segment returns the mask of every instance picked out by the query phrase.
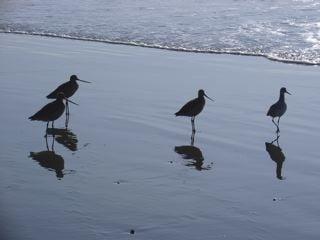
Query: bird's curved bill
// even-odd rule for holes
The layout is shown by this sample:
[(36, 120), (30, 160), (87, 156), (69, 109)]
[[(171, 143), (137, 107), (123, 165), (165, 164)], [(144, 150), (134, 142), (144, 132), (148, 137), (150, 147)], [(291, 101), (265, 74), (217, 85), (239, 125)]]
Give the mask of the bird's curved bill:
[(287, 91), (286, 92), (287, 94), (292, 95), (292, 94)]
[(66, 101), (71, 103), (75, 105), (80, 105), (66, 98), (65, 99)]
[(209, 97), (205, 94), (204, 95), (205, 97), (212, 101), (215, 101)]
[(87, 83), (91, 83), (91, 82), (79, 79), (76, 80), (79, 81)]

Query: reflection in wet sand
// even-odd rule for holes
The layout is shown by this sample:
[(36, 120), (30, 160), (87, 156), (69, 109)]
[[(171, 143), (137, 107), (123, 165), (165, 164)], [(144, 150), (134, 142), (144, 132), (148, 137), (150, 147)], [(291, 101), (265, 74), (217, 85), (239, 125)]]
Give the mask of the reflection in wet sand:
[(60, 155), (56, 154), (54, 150), (55, 136), (53, 135), (52, 139), (51, 150), (50, 150), (48, 142), (48, 137), (47, 135), (45, 136), (46, 146), (47, 150), (38, 152), (30, 152), (30, 153), (29, 157), (38, 162), (40, 166), (47, 169), (51, 171), (55, 171), (56, 175), (56, 176), (60, 181), (67, 173), (71, 173), (75, 172), (72, 170), (66, 171), (64, 168), (64, 158)]
[(183, 159), (189, 160), (185, 165), (192, 168), (194, 167), (195, 169), (199, 171), (203, 170), (207, 170), (211, 169), (211, 166), (207, 166), (203, 167), (204, 162), (204, 158), (201, 150), (200, 149), (200, 148), (194, 146), (194, 141), (195, 133), (193, 132), (191, 136), (191, 141), (190, 145), (176, 146), (174, 150), (177, 153), (181, 155)]
[[(282, 177), (282, 171), (283, 163), (285, 160), (285, 156), (281, 149), (279, 145), (279, 135), (277, 135), (276, 139), (269, 143), (267, 141), (266, 144), (265, 142), (266, 150), (269, 154), (271, 159), (277, 164), (276, 171), (276, 175), (278, 179), (283, 180), (286, 178)], [(276, 145), (274, 144), (276, 141)]]
[(30, 152), (30, 156), (28, 156), (39, 163), (39, 165), (50, 170), (54, 170), (56, 173), (57, 178), (59, 179), (63, 178), (64, 174), (62, 170), (64, 169), (64, 160), (61, 155), (56, 154), (52, 151), (42, 151), (40, 152)]
[(47, 130), (47, 134), (50, 135), (54, 136), (55, 140), (67, 148), (72, 151), (77, 151), (77, 146), (78, 140), (76, 134), (71, 131), (72, 130), (67, 129), (49, 128)]

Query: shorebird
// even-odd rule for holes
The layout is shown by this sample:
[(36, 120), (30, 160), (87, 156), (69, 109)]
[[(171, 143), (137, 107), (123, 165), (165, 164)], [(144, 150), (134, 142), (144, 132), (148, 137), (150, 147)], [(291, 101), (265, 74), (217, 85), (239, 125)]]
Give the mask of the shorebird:
[[(57, 97), (58, 93), (63, 92), (66, 98), (69, 98), (74, 95), (74, 94), (77, 90), (79, 87), (77, 81), (79, 81), (87, 83), (91, 83), (91, 82), (79, 79), (76, 75), (71, 75), (70, 79), (69, 81), (64, 83), (59, 86), (52, 92), (48, 95), (47, 94), (47, 98), (52, 99), (58, 98)], [(69, 119), (69, 109), (68, 100), (66, 103), (66, 124), (65, 122), (66, 127), (67, 127)]]
[(75, 75), (71, 75), (70, 79), (69, 81), (64, 83), (59, 86), (52, 92), (48, 95), (47, 94), (47, 98), (52, 99), (58, 98), (57, 97), (58, 93), (63, 92), (66, 98), (70, 98), (77, 90), (79, 87), (78, 83), (76, 82), (79, 81), (88, 83), (92, 83), (91, 82), (83, 80), (81, 80)]
[[(272, 117), (272, 121), (275, 125), (277, 128), (276, 132), (278, 133), (280, 132), (279, 127), (279, 122), (282, 115), (286, 112), (287, 106), (285, 102), (285, 93), (292, 95), (286, 90), (287, 89), (283, 87), (280, 89), (280, 93), (279, 100), (274, 104), (270, 107), (267, 113), (267, 116), (271, 116)], [(278, 117), (278, 124), (275, 123), (274, 118), (277, 117)]]
[(54, 121), (58, 119), (63, 113), (65, 109), (65, 105), (62, 100), (66, 100), (66, 102), (70, 102), (76, 105), (78, 105), (65, 97), (64, 93), (61, 92), (57, 94), (57, 96), (56, 100), (46, 105), (36, 113), (32, 116), (28, 118), (33, 121), (34, 120), (47, 122), (47, 128), (48, 130), (49, 122), (52, 122), (52, 128), (54, 128)]
[(193, 132), (195, 132), (195, 128), (194, 123), (195, 117), (203, 110), (205, 103), (205, 98), (203, 97), (206, 97), (212, 101), (214, 100), (212, 99), (205, 94), (204, 90), (200, 89), (198, 92), (198, 97), (186, 103), (179, 111), (174, 114), (177, 116), (184, 116), (191, 117), (192, 131)]

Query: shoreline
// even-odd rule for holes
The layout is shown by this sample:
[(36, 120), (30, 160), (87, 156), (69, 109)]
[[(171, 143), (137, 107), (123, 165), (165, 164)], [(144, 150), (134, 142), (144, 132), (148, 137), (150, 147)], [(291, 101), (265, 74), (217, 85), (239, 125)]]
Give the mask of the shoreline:
[(240, 56), (251, 57), (261, 57), (271, 61), (287, 64), (293, 64), (305, 66), (320, 66), (320, 63), (315, 63), (299, 61), (290, 60), (274, 58), (267, 55), (261, 54), (246, 53), (236, 52), (221, 52), (213, 50), (212, 51), (204, 50), (198, 50), (186, 49), (174, 48), (162, 46), (150, 45), (141, 43), (131, 42), (126, 42), (98, 39), (84, 38), (68, 36), (59, 35), (47, 33), (31, 33), (20, 31), (10, 31), (0, 30), (0, 34), (14, 34), (18, 35), (37, 36), (52, 38), (71, 40), (80, 41), (94, 42), (99, 43), (103, 43), (117, 45), (132, 46), (136, 47), (156, 49), (169, 51), (189, 53), (204, 54), (228, 55)]

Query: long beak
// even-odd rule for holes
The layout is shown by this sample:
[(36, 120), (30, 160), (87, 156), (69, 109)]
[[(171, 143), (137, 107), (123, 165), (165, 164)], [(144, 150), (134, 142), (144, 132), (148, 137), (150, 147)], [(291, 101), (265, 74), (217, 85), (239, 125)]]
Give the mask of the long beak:
[(65, 99), (65, 100), (73, 104), (78, 106), (79, 104), (76, 103), (66, 98)]
[(91, 82), (79, 79), (76, 80), (79, 81), (87, 83), (91, 83)]
[(286, 93), (290, 95), (292, 94), (287, 91), (286, 92)]
[(205, 94), (204, 95), (204, 96), (212, 101), (215, 101), (209, 97)]

